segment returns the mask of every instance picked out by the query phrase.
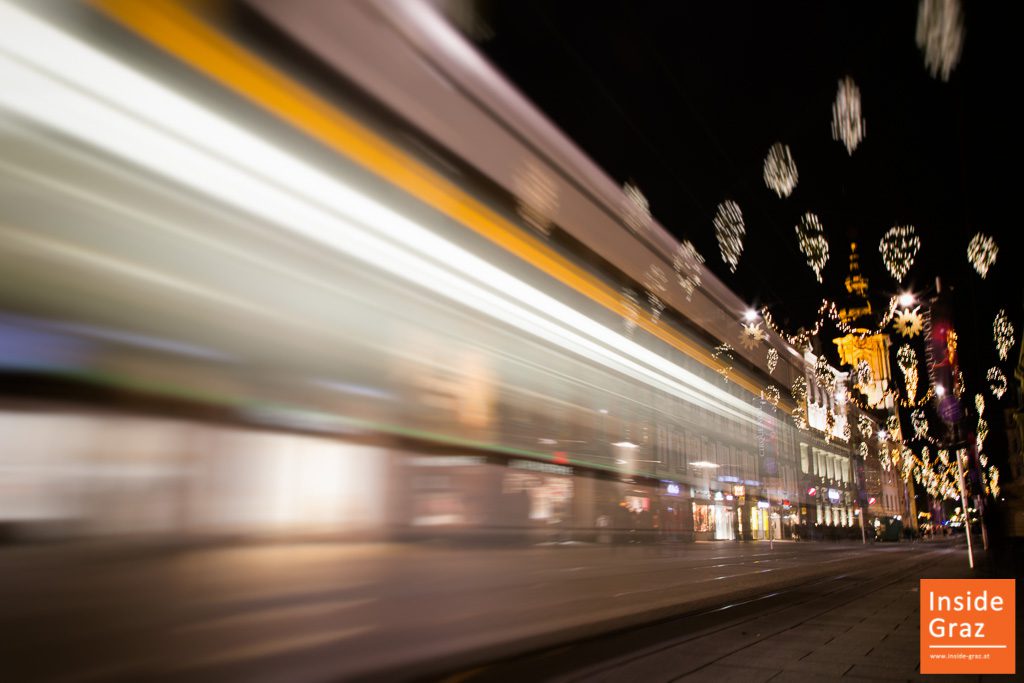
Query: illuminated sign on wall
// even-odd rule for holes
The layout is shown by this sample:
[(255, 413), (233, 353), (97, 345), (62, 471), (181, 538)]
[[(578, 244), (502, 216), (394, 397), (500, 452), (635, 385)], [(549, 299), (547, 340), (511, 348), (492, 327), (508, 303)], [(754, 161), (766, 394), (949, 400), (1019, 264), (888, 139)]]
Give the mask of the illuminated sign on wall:
[(840, 494), (838, 490), (832, 489), (828, 489), (827, 493), (829, 500), (834, 502), (838, 502), (840, 498)]

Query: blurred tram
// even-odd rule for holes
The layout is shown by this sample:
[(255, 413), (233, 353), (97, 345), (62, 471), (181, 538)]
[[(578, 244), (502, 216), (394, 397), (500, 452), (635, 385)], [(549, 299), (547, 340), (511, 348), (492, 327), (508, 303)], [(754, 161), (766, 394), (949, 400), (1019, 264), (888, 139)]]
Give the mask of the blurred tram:
[[(98, 0), (85, 3), (0, 0), (0, 473), (0, 532), (8, 539), (148, 534), (176, 536), (331, 534), (355, 539), (454, 536), (557, 542), (789, 538), (817, 523), (858, 531), (864, 470), (848, 442), (854, 410), (809, 383), (808, 418), (820, 431), (827, 406), (837, 415), (831, 438), (794, 428), (789, 388), (814, 358), (769, 332), (765, 342), (716, 357), (716, 346), (736, 343), (747, 305), (698, 263), (699, 286), (688, 293), (678, 281), (679, 245), (480, 56), (451, 22), (445, 3), (394, 1), (337, 3), (327, 0), (200, 2)], [(778, 350), (778, 366), (767, 367), (766, 349)]]

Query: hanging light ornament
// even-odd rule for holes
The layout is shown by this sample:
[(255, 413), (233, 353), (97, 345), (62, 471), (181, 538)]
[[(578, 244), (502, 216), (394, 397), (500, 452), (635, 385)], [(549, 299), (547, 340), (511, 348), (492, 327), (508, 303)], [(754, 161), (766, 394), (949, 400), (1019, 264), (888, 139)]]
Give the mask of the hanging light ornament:
[(835, 376), (824, 355), (821, 355), (817, 358), (814, 370), (815, 378), (818, 385), (830, 394), (834, 391), (835, 385)]
[(988, 435), (988, 425), (986, 420), (979, 418), (977, 423), (976, 434), (977, 448), (979, 452), (982, 450), (984, 442)]
[(808, 426), (806, 413), (807, 385), (805, 378), (801, 375), (794, 380), (791, 389), (791, 396), (796, 406), (793, 412), (793, 418), (796, 427), (802, 431), (806, 430)]
[(647, 299), (651, 309), (651, 314), (652, 322), (656, 324), (660, 322), (661, 316), (665, 309), (665, 304), (660, 297), (667, 291), (668, 279), (663, 270), (655, 264), (651, 264), (645, 272), (642, 278), (642, 282), (644, 286)]
[(983, 416), (985, 409), (985, 402), (984, 398), (982, 394), (979, 393), (975, 395), (975, 404), (979, 417)]
[(999, 469), (994, 465), (989, 468), (988, 472), (991, 494), (996, 497), (999, 497), (1000, 493), (999, 480)]
[(874, 431), (873, 425), (870, 419), (863, 415), (858, 416), (858, 428), (863, 439), (869, 439)]
[(984, 280), (990, 267), (994, 264), (998, 252), (998, 248), (992, 238), (981, 233), (977, 233), (971, 240), (967, 249), (967, 255), (970, 262)]
[(842, 439), (847, 442), (851, 441), (852, 435), (852, 431), (849, 422), (845, 422), (841, 431), (842, 435)]
[(648, 201), (637, 186), (628, 182), (623, 186), (622, 219), (629, 229), (636, 234), (642, 234), (650, 228), (652, 219)]
[(1007, 390), (1008, 386), (1007, 379), (1001, 370), (997, 367), (992, 367), (987, 372), (986, 376), (990, 384), (990, 389), (992, 393), (997, 399), (1001, 399)]
[(556, 186), (551, 177), (538, 165), (531, 160), (518, 171), (513, 180), (517, 202), (516, 206), (517, 212), (523, 221), (546, 237), (550, 235), (553, 225), (552, 217), (556, 214), (559, 206), (559, 199)]
[(862, 457), (862, 460), (867, 460), (869, 453), (869, 448), (867, 442), (861, 442), (858, 447), (860, 456)]
[(948, 449), (938, 449), (938, 458), (943, 466), (949, 466), (949, 453)]
[(994, 339), (1000, 360), (1006, 360), (1009, 351), (1012, 347), (1014, 343), (1014, 328), (1003, 309), (1000, 309), (995, 318), (993, 324)]
[(677, 249), (673, 261), (673, 267), (676, 273), (678, 282), (686, 297), (687, 301), (691, 300), (692, 295), (701, 284), (701, 272), (704, 259), (690, 241), (686, 240), (681, 243)]
[(928, 426), (928, 422), (924, 412), (918, 408), (911, 413), (911, 421), (916, 437), (923, 439), (927, 438)]
[(919, 311), (921, 307), (917, 307), (912, 310), (906, 309), (896, 314), (893, 325), (896, 329), (903, 337), (910, 338), (914, 337), (921, 333), (923, 329), (923, 319)]
[(849, 77), (845, 77), (839, 81), (837, 94), (832, 110), (832, 139), (843, 143), (847, 150), (850, 156), (866, 134), (866, 123), (862, 116), (860, 92), (853, 80)]
[(917, 362), (916, 355), (913, 349), (908, 345), (902, 345), (897, 352), (897, 359), (898, 365), (904, 376), (908, 400), (913, 402), (916, 395), (918, 381)]
[(637, 326), (642, 310), (636, 292), (630, 288), (625, 287), (620, 290), (620, 302), (624, 310), (624, 325), (627, 335), (631, 337)]
[(761, 392), (761, 398), (772, 405), (773, 408), (777, 406), (780, 399), (780, 393), (777, 387), (773, 385), (766, 385)]
[(898, 417), (894, 414), (888, 416), (886, 424), (888, 436), (891, 440), (897, 441), (902, 438)]
[(767, 352), (766, 359), (767, 367), (770, 375), (772, 374), (777, 366), (779, 358), (778, 351), (774, 348), (769, 348)]
[(806, 258), (808, 265), (814, 272), (818, 282), (822, 282), (821, 272), (827, 263), (829, 256), (829, 246), (824, 234), (823, 228), (817, 216), (811, 212), (807, 212), (801, 218), (795, 229), (798, 237), (799, 248)]
[(731, 272), (735, 272), (738, 262), (743, 250), (743, 239), (745, 235), (745, 226), (740, 208), (733, 200), (726, 200), (718, 205), (715, 217), (713, 221), (722, 259), (730, 268)]
[(741, 324), (742, 329), (740, 333), (740, 342), (743, 347), (749, 350), (755, 349), (761, 342), (765, 340), (767, 336), (759, 321), (756, 323), (752, 322), (745, 324)]
[(873, 374), (869, 363), (865, 360), (859, 360), (855, 369), (855, 384), (862, 386), (870, 385), (873, 381)]
[(880, 241), (879, 250), (886, 268), (898, 282), (902, 281), (912, 265), (920, 247), (920, 240), (914, 227), (910, 225), (902, 225), (891, 228)]
[(766, 185), (775, 192), (780, 198), (790, 196), (798, 181), (798, 172), (789, 147), (777, 141), (769, 150), (764, 162), (763, 175)]
[(712, 357), (721, 364), (720, 365), (718, 372), (727, 383), (729, 380), (729, 376), (732, 369), (732, 363), (734, 359), (733, 352), (734, 349), (727, 343), (723, 343), (715, 348)]
[(964, 27), (959, 0), (920, 0), (915, 37), (918, 48), (922, 50), (926, 68), (933, 77), (947, 81), (959, 60), (963, 42)]

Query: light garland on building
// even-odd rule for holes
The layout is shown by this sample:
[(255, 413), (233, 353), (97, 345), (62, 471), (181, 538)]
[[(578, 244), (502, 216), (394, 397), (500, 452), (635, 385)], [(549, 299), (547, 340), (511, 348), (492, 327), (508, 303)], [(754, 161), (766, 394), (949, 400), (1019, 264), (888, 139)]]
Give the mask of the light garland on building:
[(920, 239), (916, 234), (915, 228), (910, 225), (899, 225), (888, 230), (880, 242), (879, 248), (884, 264), (889, 272), (900, 283), (913, 264), (920, 247)]
[(862, 115), (860, 90), (849, 76), (839, 80), (836, 98), (832, 108), (832, 122), (831, 127), (833, 139), (842, 143), (850, 156), (866, 135), (866, 123)]
[(761, 398), (772, 405), (773, 408), (778, 405), (780, 398), (780, 393), (778, 388), (773, 385), (766, 385), (761, 391)]
[(673, 268), (677, 276), (678, 283), (686, 297), (687, 301), (691, 301), (692, 295), (701, 286), (701, 271), (705, 260), (690, 241), (685, 240), (678, 247), (673, 259)]
[(789, 147), (777, 141), (769, 150), (764, 162), (763, 175), (766, 185), (780, 197), (789, 197), (797, 185), (798, 179), (798, 172)]
[(769, 348), (766, 355), (766, 363), (769, 374), (773, 374), (773, 373), (777, 366), (779, 359), (778, 351), (774, 348)]
[(977, 233), (971, 240), (968, 246), (967, 251), (968, 260), (983, 279), (986, 278), (988, 271), (995, 261), (998, 253), (998, 248), (993, 239), (982, 233)]
[(792, 414), (795, 426), (802, 431), (807, 431), (808, 425), (806, 411), (807, 389), (806, 379), (802, 375), (795, 378), (790, 390), (791, 396), (796, 406)]
[(867, 442), (861, 442), (858, 447), (859, 453), (862, 459), (866, 461), (869, 455), (869, 448)]
[(1001, 399), (1007, 390), (1008, 386), (1007, 379), (1001, 370), (997, 367), (992, 367), (987, 372), (986, 377), (990, 384), (989, 385), (990, 390), (997, 399)]
[(816, 383), (829, 394), (833, 393), (835, 389), (836, 379), (830, 365), (824, 355), (819, 355), (815, 363), (814, 372)]
[(933, 77), (948, 81), (952, 72), (959, 61), (963, 43), (964, 29), (961, 9), (959, 0), (920, 0), (915, 35), (916, 44), (923, 53), (926, 68)]
[(923, 410), (918, 409), (911, 412), (911, 422), (915, 433), (918, 438), (926, 439), (928, 436), (928, 421)]
[(827, 263), (829, 256), (829, 245), (825, 237), (823, 227), (818, 217), (810, 212), (806, 212), (801, 218), (799, 223), (795, 228), (798, 239), (798, 246), (806, 258), (807, 265), (814, 271), (816, 279), (819, 283), (823, 281), (821, 273)]
[(917, 363), (916, 355), (913, 349), (908, 345), (902, 345), (897, 352), (897, 362), (900, 369), (904, 376), (906, 390), (908, 399), (913, 402), (917, 391), (918, 378)]
[(626, 334), (631, 337), (638, 324), (642, 310), (636, 292), (630, 288), (625, 287), (620, 290), (620, 302), (626, 313), (623, 317)]
[(996, 348), (998, 352), (1000, 360), (1006, 360), (1010, 349), (1014, 344), (1014, 328), (1006, 314), (1005, 309), (1000, 309), (993, 322), (993, 331)]
[(985, 402), (984, 398), (982, 394), (979, 393), (975, 395), (975, 405), (979, 418), (983, 415), (985, 411)]
[(745, 225), (740, 207), (733, 200), (726, 200), (718, 205), (713, 222), (721, 256), (724, 262), (730, 266), (730, 271), (735, 273), (743, 248), (743, 241), (745, 234)]
[(858, 415), (858, 428), (863, 439), (869, 439), (874, 431), (874, 426), (870, 419), (864, 415)]

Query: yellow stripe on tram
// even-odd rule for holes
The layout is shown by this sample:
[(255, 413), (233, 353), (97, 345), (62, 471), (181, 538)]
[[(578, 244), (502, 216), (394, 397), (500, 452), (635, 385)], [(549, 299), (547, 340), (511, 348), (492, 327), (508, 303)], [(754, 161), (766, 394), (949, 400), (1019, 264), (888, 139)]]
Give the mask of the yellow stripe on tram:
[[(571, 288), (624, 318), (630, 315), (616, 291), (484, 205), (439, 174), (409, 156), (332, 105), (216, 30), (193, 10), (208, 0), (92, 0), (92, 4), (120, 23), (202, 73), (388, 181), (433, 208), (464, 225)], [(715, 371), (723, 366), (705, 349), (644, 315), (637, 322), (643, 329)], [(762, 388), (738, 372), (731, 379), (756, 396)]]

